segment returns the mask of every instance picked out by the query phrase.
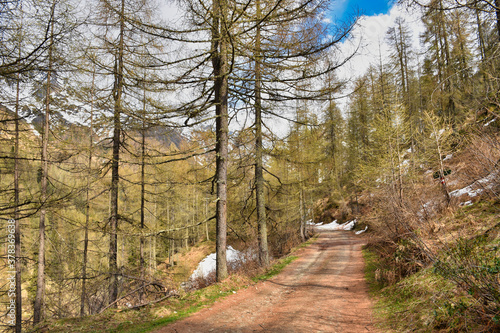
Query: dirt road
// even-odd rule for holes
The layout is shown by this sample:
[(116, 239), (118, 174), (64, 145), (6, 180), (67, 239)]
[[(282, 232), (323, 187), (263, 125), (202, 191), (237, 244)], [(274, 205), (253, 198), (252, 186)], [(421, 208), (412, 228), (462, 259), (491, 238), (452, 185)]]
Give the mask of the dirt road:
[(158, 333), (213, 332), (336, 332), (349, 333), (378, 332), (373, 325), (371, 306), (363, 273), (364, 265), (361, 252), (362, 238), (350, 232), (334, 231), (321, 233), (317, 241), (310, 246), (299, 251), (300, 258), (293, 262), (280, 274), (272, 279), (240, 291), (216, 303), (210, 308), (204, 309), (191, 317), (162, 328)]

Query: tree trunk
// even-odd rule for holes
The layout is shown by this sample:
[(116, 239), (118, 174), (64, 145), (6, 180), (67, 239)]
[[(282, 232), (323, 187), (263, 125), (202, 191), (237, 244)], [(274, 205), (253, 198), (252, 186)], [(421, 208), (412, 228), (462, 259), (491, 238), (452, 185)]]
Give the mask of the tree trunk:
[(21, 245), (19, 203), (19, 195), (20, 191), (19, 184), (19, 111), (20, 89), (20, 73), (17, 74), (16, 91), (15, 118), (15, 131), (14, 154), (14, 197), (15, 243), (15, 258), (16, 284), (15, 288), (16, 298), (16, 313), (15, 332), (20, 333), (22, 329), (22, 307), (21, 282), (22, 284), (21, 276), (22, 272), (21, 257)]
[(86, 198), (86, 215), (84, 235), (83, 265), (82, 268), (82, 286), (80, 304), (80, 316), (84, 317), (85, 313), (86, 284), (87, 275), (88, 253), (88, 245), (89, 241), (88, 232), (90, 221), (90, 180), (92, 175), (92, 171), (93, 143), (93, 110), (94, 102), (95, 80), (95, 68), (94, 68), (92, 80), (91, 96), (90, 115), (89, 142), (89, 151), (87, 171)]
[(124, 30), (124, 10), (125, 0), (121, 0), (120, 23), (119, 43), (115, 61), (115, 84), (113, 88), (114, 108), (114, 112), (113, 123), (114, 127), (113, 134), (112, 163), (111, 196), (111, 201), (110, 206), (111, 210), (110, 223), (110, 236), (109, 259), (110, 280), (109, 293), (109, 304), (115, 302), (118, 296), (118, 278), (117, 251), (118, 243), (117, 238), (118, 218), (118, 196), (120, 147), (121, 129), (121, 119), (120, 121), (122, 103), (123, 81), (123, 76)]
[[(168, 253), (169, 261), (170, 265), (173, 266), (173, 260), (174, 260), (173, 256), (175, 244), (174, 245), (173, 233), (169, 232), (168, 234), (169, 240), (169, 249)], [(168, 199), (167, 200), (166, 205), (167, 205), (166, 209), (167, 221), (167, 228), (170, 229), (171, 229), (170, 218), (170, 207)]]
[(213, 5), (212, 50), (212, 61), (215, 79), (214, 86), (216, 110), (216, 173), (217, 193), (216, 216), (216, 278), (219, 282), (225, 279), (228, 275), (226, 257), (227, 219), (227, 170), (228, 148), (228, 48), (227, 26), (225, 21), (227, 12), (227, 0), (214, 0)]
[[(88, 247), (89, 239), (88, 232), (90, 216), (90, 186), (89, 181), (90, 175), (88, 175), (87, 183), (86, 196), (86, 217), (84, 235), (83, 263), (82, 270), (82, 286), (80, 304), (80, 315), (82, 318), (85, 314), (85, 309), (86, 287), (87, 272), (88, 254)], [(91, 165), (92, 159), (91, 155), (89, 155), (89, 169)]]
[[(205, 228), (207, 242), (208, 241), (210, 240), (209, 236), (209, 232), (208, 221), (205, 224)], [(206, 198), (205, 200), (205, 213), (204, 215), (206, 220), (208, 217), (208, 202)]]
[(444, 80), (445, 91), (447, 94), (447, 101), (444, 102), (446, 107), (445, 111), (453, 125), (455, 128), (456, 122), (456, 111), (454, 99), (453, 97), (454, 93), (454, 77), (451, 72), (452, 70), (451, 64), (450, 49), (448, 33), (446, 25), (446, 20), (445, 13), (443, 9), (442, 0), (439, 3), (439, 16), (440, 20), (439, 29), (439, 37), (442, 49), (444, 53), (445, 63)]
[[(262, 124), (261, 77), (261, 63), (262, 59), (261, 50), (261, 29), (259, 24), (256, 29), (255, 52), (255, 121), (256, 135), (255, 139), (256, 143), (255, 179), (256, 193), (256, 207), (258, 226), (259, 260), (261, 266), (266, 267), (269, 265), (269, 258), (267, 236), (267, 219), (266, 214), (263, 169), (263, 147)], [(258, 21), (261, 15), (260, 0), (256, 0), (256, 17)]]
[(500, 0), (495, 0), (495, 5), (496, 21), (498, 37), (499, 42), (500, 40)]
[(53, 53), (54, 15), (56, 3), (54, 1), (51, 8), (51, 32), (48, 53), (48, 67), (46, 85), (47, 83), (46, 92), (45, 115), (42, 140), (41, 165), (42, 170), (41, 181), (41, 205), (39, 223), (39, 238), (37, 277), (37, 286), (34, 304), (33, 324), (35, 325), (43, 320), (43, 312), (45, 292), (45, 227), (46, 207), (47, 195), (48, 173), (48, 144), (49, 128), (50, 106), (51, 80), (53, 65)]
[(307, 239), (306, 240), (305, 221), (304, 200), (304, 192), (302, 187), (302, 183), (300, 181), (299, 198), (299, 204), (300, 224), (300, 233), (302, 241), (304, 243)]
[[(141, 191), (140, 214), (140, 228), (141, 232), (140, 241), (140, 251), (139, 265), (140, 277), (142, 286), (144, 286), (145, 267), (144, 250), (145, 244), (145, 240), (143, 235), (145, 224), (145, 163), (146, 151), (145, 147), (146, 141), (146, 90), (144, 85), (143, 87), (143, 104), (142, 117), (141, 140)], [(139, 303), (142, 304), (143, 288), (139, 293)]]
[[(150, 260), (149, 264), (150, 270), (150, 275), (154, 275), (156, 268), (156, 235), (153, 235), (153, 236), (149, 238), (150, 246)], [(156, 231), (157, 229), (158, 204), (157, 200), (157, 188), (155, 184), (155, 198), (154, 211), (154, 215), (152, 219), (153, 226), (153, 230)]]

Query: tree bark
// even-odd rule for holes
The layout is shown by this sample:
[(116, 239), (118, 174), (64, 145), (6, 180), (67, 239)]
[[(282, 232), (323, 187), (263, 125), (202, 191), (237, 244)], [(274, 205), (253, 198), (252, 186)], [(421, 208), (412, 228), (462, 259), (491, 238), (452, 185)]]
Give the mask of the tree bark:
[[(145, 171), (145, 165), (146, 151), (145, 147), (146, 143), (146, 89), (143, 85), (143, 104), (142, 117), (141, 140), (141, 191), (140, 214), (140, 228), (141, 232), (140, 241), (140, 257), (139, 261), (140, 267), (139, 267), (141, 283), (144, 286), (145, 266), (144, 251), (145, 243), (145, 239), (143, 235), (142, 236), (145, 226)], [(139, 303), (142, 303), (143, 289), (141, 289), (139, 293)]]
[(495, 5), (496, 21), (498, 37), (499, 42), (500, 40), (500, 0), (495, 0)]
[(227, 171), (228, 149), (228, 45), (227, 26), (225, 21), (227, 14), (227, 0), (214, 0), (213, 5), (212, 49), (212, 61), (215, 79), (214, 86), (216, 110), (216, 189), (217, 193), (216, 216), (216, 281), (223, 281), (228, 275), (226, 258), (227, 224)]
[(14, 165), (14, 205), (15, 235), (15, 257), (16, 285), (15, 289), (16, 295), (16, 313), (15, 332), (20, 333), (22, 329), (22, 297), (21, 282), (22, 284), (21, 276), (22, 272), (21, 257), (21, 242), (20, 229), (19, 198), (20, 191), (19, 182), (19, 112), (20, 90), (20, 74), (17, 72), (16, 92), (15, 119)]
[(484, 35), (482, 27), (481, 15), (480, 17), (481, 12), (478, 7), (474, 7), (476, 22), (477, 27), (478, 39), (479, 48), (481, 57), (481, 62), (485, 62), (486, 54), (484, 44)]
[(299, 197), (299, 204), (300, 224), (300, 233), (302, 242), (305, 242), (307, 239), (306, 234), (306, 230), (305, 213), (304, 206), (305, 208), (304, 201), (304, 194), (302, 182), (300, 182)]
[(45, 227), (46, 207), (47, 195), (48, 173), (48, 143), (49, 129), (50, 107), (51, 80), (53, 68), (53, 53), (54, 15), (56, 2), (53, 2), (51, 9), (51, 23), (50, 21), (51, 31), (48, 52), (48, 70), (47, 70), (45, 111), (45, 115), (42, 139), (41, 166), (42, 170), (41, 181), (41, 205), (39, 221), (39, 233), (38, 237), (39, 243), (38, 254), (37, 277), (37, 286), (34, 304), (33, 324), (35, 325), (42, 321), (44, 316), (43, 312), (45, 293)]
[(117, 237), (118, 221), (118, 199), (119, 171), (121, 128), (121, 116), (123, 84), (123, 76), (124, 38), (124, 12), (125, 0), (122, 0), (120, 14), (120, 22), (119, 43), (115, 61), (115, 82), (113, 91), (114, 105), (113, 130), (112, 175), (111, 183), (110, 224), (109, 265), (110, 275), (109, 298), (109, 303), (115, 302), (118, 296), (118, 276), (117, 253), (118, 241)]
[(86, 198), (86, 217), (84, 235), (83, 265), (82, 268), (82, 286), (80, 304), (80, 315), (82, 318), (85, 314), (86, 283), (87, 277), (88, 249), (89, 240), (88, 232), (90, 221), (90, 181), (92, 174), (93, 143), (93, 109), (94, 105), (95, 83), (95, 67), (93, 70), (92, 82), (91, 95), (90, 116), (89, 139), (89, 152), (87, 170)]
[[(260, 265), (266, 267), (269, 265), (269, 258), (267, 236), (267, 222), (265, 202), (265, 193), (263, 171), (263, 146), (262, 123), (261, 79), (261, 63), (262, 59), (261, 50), (261, 28), (259, 24), (256, 28), (255, 53), (255, 112), (255, 138), (256, 144), (255, 148), (256, 152), (255, 171), (256, 203), (256, 207), (258, 227), (259, 261)], [(259, 21), (261, 15), (260, 0), (256, 0), (256, 17)]]

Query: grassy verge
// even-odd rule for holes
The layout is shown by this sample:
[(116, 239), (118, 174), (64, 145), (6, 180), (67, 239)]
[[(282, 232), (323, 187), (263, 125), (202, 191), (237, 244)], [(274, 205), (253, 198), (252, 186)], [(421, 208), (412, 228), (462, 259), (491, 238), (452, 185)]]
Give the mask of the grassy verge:
[(203, 308), (211, 305), (217, 300), (231, 294), (237, 290), (247, 286), (253, 282), (246, 277), (235, 274), (224, 281), (196, 291), (184, 294), (177, 298), (172, 298), (165, 301), (158, 305), (144, 308), (140, 310), (121, 310), (111, 309), (106, 311), (102, 314), (81, 318), (75, 318), (60, 320), (52, 322), (48, 325), (39, 327), (35, 332), (70, 332), (95, 333), (99, 332), (114, 333), (137, 333), (148, 332), (172, 322), (186, 317), (198, 311)]
[(301, 244), (291, 250), (289, 255), (280, 259), (271, 266), (268, 270), (263, 273), (252, 278), (253, 282), (257, 282), (270, 279), (274, 276), (279, 274), (282, 270), (292, 262), (298, 258), (298, 256), (292, 254), (300, 249), (304, 248), (315, 242), (317, 238), (313, 237)]
[[(54, 321), (43, 325), (30, 332), (49, 332), (60, 333), (67, 332), (96, 333), (100, 332), (111, 333), (145, 333), (187, 317), (203, 308), (208, 307), (216, 301), (233, 293), (261, 281), (269, 279), (278, 274), (288, 265), (299, 257), (291, 254), (278, 260), (267, 270), (261, 274), (251, 278), (237, 274), (232, 275), (224, 281), (193, 292), (186, 293), (177, 298), (171, 298), (159, 304), (139, 310), (115, 309), (110, 309), (101, 314), (83, 318), (72, 318)], [(315, 239), (310, 240), (294, 249), (292, 253), (299, 249), (307, 246), (312, 243)]]
[(291, 255), (277, 261), (272, 267), (262, 274), (252, 278), (253, 281), (256, 282), (267, 280), (280, 273), (285, 267), (298, 258), (299, 257)]
[(375, 301), (375, 315), (382, 331), (387, 332), (473, 332), (488, 331), (478, 321), (476, 317), (477, 302), (473, 297), (459, 290), (454, 283), (435, 272), (435, 268), (431, 266), (401, 280), (395, 284), (386, 287), (378, 279), (381, 266), (377, 254), (364, 248), (365, 268), (365, 277), (369, 284), (371, 295)]
[(364, 247), (362, 251), (365, 263), (365, 278), (368, 283), (371, 294), (375, 296), (382, 288), (383, 286), (376, 278), (376, 271), (379, 267), (378, 256), (372, 251), (365, 247)]
[(114, 332), (132, 333), (140, 333), (149, 332), (154, 329), (161, 327), (187, 317), (192, 314), (197, 312), (203, 308), (210, 306), (216, 301), (229, 295), (240, 289), (248, 286), (250, 282), (248, 278), (237, 275), (233, 275), (222, 283), (215, 284), (207, 287), (187, 294), (179, 299), (175, 299), (167, 303), (156, 309), (155, 314), (161, 314), (163, 312), (168, 314), (164, 317), (145, 323), (133, 326), (128, 329), (115, 330)]
[(413, 275), (402, 280), (396, 284), (380, 290), (380, 296), (377, 306), (377, 313), (381, 318), (386, 328), (391, 329), (397, 332), (433, 332), (437, 331), (446, 332), (461, 332), (463, 328), (459, 328), (460, 324), (458, 318), (456, 317), (458, 308), (464, 305), (468, 302), (467, 298), (457, 293), (455, 285), (435, 274), (434, 274), (430, 268), (421, 271)]

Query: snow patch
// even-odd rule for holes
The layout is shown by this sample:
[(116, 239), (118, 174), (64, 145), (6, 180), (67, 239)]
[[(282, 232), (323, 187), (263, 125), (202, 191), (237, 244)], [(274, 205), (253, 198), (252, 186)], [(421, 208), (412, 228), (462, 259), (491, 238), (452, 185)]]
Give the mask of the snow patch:
[(355, 232), (356, 236), (357, 235), (361, 234), (367, 231), (368, 227), (367, 225), (364, 230), (360, 230)]
[(487, 123), (482, 126), (486, 127), (489, 126), (489, 125), (498, 119), (495, 118), (493, 119)]
[[(216, 271), (216, 253), (212, 253), (203, 259), (198, 265), (196, 269), (190, 277), (189, 280), (192, 281), (198, 278), (206, 278), (212, 273)], [(226, 255), (228, 265), (233, 267), (233, 268), (237, 267), (246, 261), (246, 257), (247, 258), (243, 252), (236, 250), (232, 247), (228, 245)]]
[(357, 221), (355, 218), (354, 220), (347, 222), (342, 225), (341, 224), (342, 230), (352, 230), (357, 222)]
[(30, 123), (29, 125), (34, 135), (38, 137), (41, 137), (41, 134), (36, 130), (34, 126)]
[(323, 225), (316, 227), (316, 229), (321, 230), (339, 230), (339, 226), (340, 226), (337, 222), (337, 220), (335, 220), (331, 222), (331, 223)]
[(421, 206), (422, 208), (417, 212), (417, 216), (418, 216), (420, 221), (423, 222), (427, 216), (432, 215), (436, 205), (437, 204), (433, 201), (429, 201), (427, 202), (422, 204)]
[(453, 190), (455, 191), (450, 192), (450, 196), (456, 197), (460, 197), (466, 194), (470, 197), (474, 197), (480, 194), (486, 190), (492, 189), (495, 186), (499, 171), (494, 171), (487, 176), (474, 182), (471, 184), (461, 189)]
[(336, 230), (352, 230), (357, 222), (356, 218), (354, 220), (346, 222), (342, 224), (338, 224), (336, 220), (328, 224), (324, 225), (316, 226), (316, 229), (321, 230), (331, 230), (329, 231)]
[(410, 164), (410, 160), (406, 159), (404, 160), (403, 160), (399, 167), (400, 167), (400, 168), (403, 172), (404, 173), (406, 174), (408, 172)]
[(310, 220), (306, 221), (306, 224), (310, 226), (319, 226), (323, 225), (323, 222), (315, 223), (314, 224), (313, 220)]
[(483, 192), (483, 189), (473, 189), (473, 185), (472, 185), (467, 186), (467, 187), (450, 192), (450, 196), (457, 197), (459, 197), (465, 194), (466, 194), (470, 197), (475, 197)]

